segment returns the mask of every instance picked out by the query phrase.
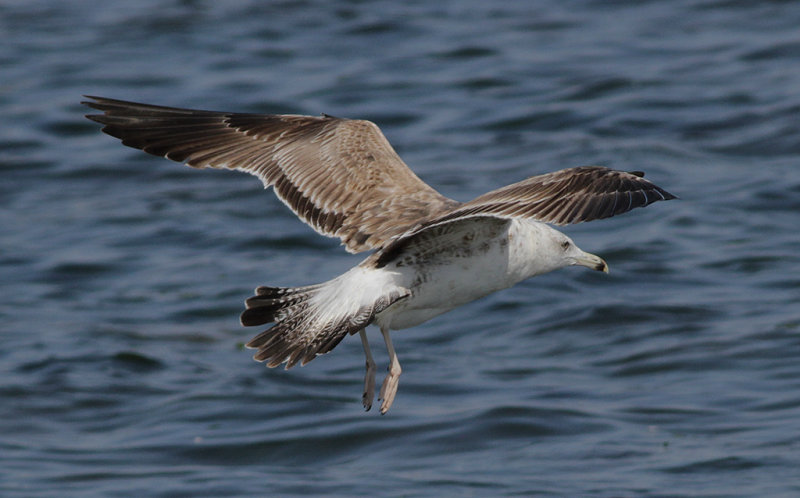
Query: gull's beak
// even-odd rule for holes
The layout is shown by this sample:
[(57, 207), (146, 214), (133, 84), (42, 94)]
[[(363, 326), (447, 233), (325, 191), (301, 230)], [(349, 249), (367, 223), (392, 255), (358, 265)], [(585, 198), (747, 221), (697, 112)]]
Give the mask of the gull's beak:
[(587, 267), (594, 270), (601, 271), (605, 273), (609, 273), (609, 268), (606, 262), (601, 258), (593, 254), (588, 253), (584, 252), (581, 256), (575, 258), (575, 264)]

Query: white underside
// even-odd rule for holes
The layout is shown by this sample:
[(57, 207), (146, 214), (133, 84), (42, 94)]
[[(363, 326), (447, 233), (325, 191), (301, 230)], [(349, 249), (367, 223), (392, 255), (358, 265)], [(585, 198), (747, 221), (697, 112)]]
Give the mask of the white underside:
[(374, 272), (385, 272), (382, 277), (391, 275), (395, 284), (411, 291), (411, 296), (398, 302), (376, 316), (375, 322), (380, 326), (392, 329), (401, 329), (415, 326), (443, 313), (502, 289), (508, 288), (525, 279), (565, 266), (561, 260), (555, 261), (543, 255), (543, 244), (536, 243), (558, 232), (544, 224), (522, 220), (513, 220), (506, 230), (489, 240), (477, 238), (470, 242), (473, 249), (467, 257), (452, 257), (451, 253), (428, 261), (423, 265), (399, 266), (393, 263)]
[(455, 230), (447, 231), (409, 247), (393, 261), (379, 269), (369, 265), (368, 260), (325, 284), (311, 300), (311, 311), (308, 322), (322, 324), (355, 314), (363, 307), (373, 305), (379, 298), (392, 294), (406, 296), (374, 316), (374, 322), (383, 329), (400, 329), (412, 327), (448, 311), (502, 289), (508, 288), (525, 279), (572, 264), (565, 259), (560, 245), (566, 236), (544, 224), (526, 220), (513, 220), (500, 230), (497, 222), (468, 224)]

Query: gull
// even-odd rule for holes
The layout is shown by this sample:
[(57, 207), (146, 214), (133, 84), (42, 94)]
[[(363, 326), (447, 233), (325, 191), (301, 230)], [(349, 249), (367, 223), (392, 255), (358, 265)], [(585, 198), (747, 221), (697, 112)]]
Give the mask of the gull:
[(388, 371), (379, 393), (382, 415), (393, 405), (402, 371), (389, 331), (412, 327), (464, 304), (533, 277), (575, 264), (608, 273), (608, 266), (603, 259), (580, 249), (571, 239), (551, 226), (571, 224), (610, 217), (675, 196), (644, 179), (641, 171), (624, 172), (598, 166), (574, 167), (532, 177), (487, 193), (464, 203), (445, 197), (415, 175), (394, 150), (375, 123), (365, 120), (344, 119), (324, 114), (317, 116), (217, 112), (150, 105), (88, 95), (84, 104), (103, 113), (85, 116), (104, 125), (102, 130), (126, 145), (197, 168), (216, 168), (242, 171), (256, 176), (303, 221), (322, 235), (337, 237), (351, 254), (373, 250), (359, 265), (325, 283), (296, 287), (259, 286), (240, 316), (243, 327), (275, 323), (246, 344), (257, 351), (253, 357), (273, 368), (285, 363), (287, 369), (331, 351), (345, 336), (359, 333), (367, 362), (362, 403), (368, 411), (374, 400), (376, 367), (365, 330), (370, 323), (379, 326), (389, 355)]

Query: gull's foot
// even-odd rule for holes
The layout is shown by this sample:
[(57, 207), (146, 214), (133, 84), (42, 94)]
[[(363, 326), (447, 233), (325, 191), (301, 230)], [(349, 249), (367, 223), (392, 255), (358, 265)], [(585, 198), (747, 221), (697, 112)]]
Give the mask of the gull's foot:
[(400, 375), (402, 371), (398, 363), (389, 368), (389, 373), (384, 380), (379, 394), (379, 398), (382, 402), (380, 410), (380, 414), (385, 414), (392, 405), (396, 395), (398, 387)]

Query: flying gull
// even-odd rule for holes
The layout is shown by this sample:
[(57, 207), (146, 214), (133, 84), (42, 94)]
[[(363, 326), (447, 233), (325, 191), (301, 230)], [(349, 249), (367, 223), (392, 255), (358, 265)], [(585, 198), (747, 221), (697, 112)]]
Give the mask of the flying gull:
[(403, 162), (374, 122), (328, 116), (279, 115), (218, 112), (164, 107), (89, 96), (85, 104), (104, 113), (86, 116), (104, 125), (103, 132), (122, 140), (122, 144), (198, 168), (232, 169), (255, 175), (306, 223), (323, 235), (338, 237), (349, 252), (375, 251), (358, 265), (328, 282), (302, 287), (258, 287), (241, 315), (242, 326), (274, 324), (246, 344), (257, 351), (254, 358), (272, 367), (285, 363), (287, 369), (331, 351), (346, 335), (359, 333), (367, 359), (363, 403), (368, 411), (374, 399), (376, 367), (364, 329), (370, 324), (378, 324), (391, 360), (379, 394), (380, 412), (385, 414), (395, 400), (401, 368), (389, 331), (412, 327), (466, 303), (511, 286), (528, 278), (575, 264), (608, 273), (606, 261), (577, 247), (570, 238), (551, 227), (606, 218), (674, 196), (643, 178), (643, 172), (623, 172), (597, 166), (569, 168), (537, 176), (497, 189), (464, 203), (447, 198), (422, 181)]

